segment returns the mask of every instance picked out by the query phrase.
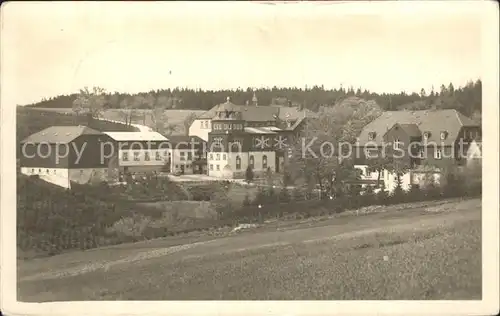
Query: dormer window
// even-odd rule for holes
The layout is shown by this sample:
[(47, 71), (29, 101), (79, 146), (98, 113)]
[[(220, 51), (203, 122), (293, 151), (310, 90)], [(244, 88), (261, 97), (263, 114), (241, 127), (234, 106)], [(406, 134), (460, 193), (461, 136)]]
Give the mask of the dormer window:
[(399, 139), (395, 139), (393, 143), (393, 146), (394, 150), (397, 150), (401, 148), (401, 144), (402, 144)]
[(420, 159), (424, 159), (425, 156), (424, 149), (419, 149), (419, 153), (418, 156)]
[(376, 133), (375, 132), (371, 132), (367, 135), (369, 136), (369, 140), (374, 140), (376, 136)]
[(442, 157), (442, 153), (441, 149), (436, 149), (434, 157), (436, 158), (434, 159), (441, 159)]
[(424, 132), (423, 135), (424, 140), (428, 140), (428, 139), (430, 136), (430, 132)]
[(440, 135), (441, 140), (445, 140), (447, 138), (448, 134), (448, 132), (444, 131), (442, 131)]

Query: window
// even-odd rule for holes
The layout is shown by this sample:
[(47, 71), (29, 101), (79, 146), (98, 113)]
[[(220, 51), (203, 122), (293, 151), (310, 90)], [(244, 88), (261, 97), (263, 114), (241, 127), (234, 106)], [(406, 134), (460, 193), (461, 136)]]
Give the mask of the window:
[(175, 165), (175, 169), (178, 169), (179, 167), (179, 165)]
[(263, 155), (262, 159), (262, 163), (263, 169), (267, 169), (267, 156), (265, 155)]
[(54, 168), (53, 173), (56, 174), (56, 170)]
[(187, 152), (187, 159), (188, 161), (192, 160), (192, 152)]
[(203, 128), (204, 128), (204, 121), (200, 121), (200, 127)]
[(442, 158), (442, 154), (441, 149), (436, 149), (435, 155), (435, 159), (440, 159)]
[(241, 141), (239, 140), (234, 140), (231, 144), (232, 149), (237, 150), (239, 150), (241, 147)]
[(364, 170), (360, 168), (357, 168), (357, 170), (360, 176), (364, 176), (365, 174), (364, 175)]
[(183, 161), (185, 160), (185, 152), (180, 152), (180, 160)]
[(430, 132), (424, 132), (423, 135), (424, 140), (428, 140), (428, 139), (430, 136)]
[(420, 149), (419, 152), (419, 156), (417, 156), (421, 159), (423, 159), (425, 156), (424, 149)]
[(139, 161), (140, 160), (139, 153), (140, 152), (134, 152), (134, 161)]
[(225, 162), (226, 158), (226, 154), (223, 154), (223, 158), (222, 158)]
[(41, 169), (38, 169), (38, 172), (41, 173)]
[(229, 125), (228, 124), (224, 124), (224, 130), (225, 130), (229, 129)]
[(249, 157), (249, 165), (253, 170), (254, 168), (254, 157), (253, 155)]
[(220, 165), (217, 164), (216, 166), (216, 170), (219, 171), (220, 169)]
[(377, 158), (379, 152), (378, 147), (370, 147), (372, 146), (365, 148), (365, 154), (366, 158)]
[(46, 169), (46, 173), (49, 174), (50, 172), (50, 170), (48, 169)]
[(36, 169), (32, 168), (31, 171), (33, 173), (36, 171), (34, 170)]
[(369, 140), (374, 140), (376, 136), (376, 133), (374, 132), (370, 132), (369, 135)]
[(216, 154), (216, 159), (217, 161), (220, 160), (220, 154)]
[(124, 161), (128, 161), (129, 159), (128, 152), (123, 152), (122, 155), (122, 160)]
[(397, 150), (401, 148), (401, 143), (399, 139), (395, 139), (393, 145), (394, 150)]
[(210, 164), (209, 166), (210, 170), (213, 170), (213, 164)]
[(222, 145), (222, 139), (223, 141), (222, 137), (217, 137), (213, 139), (213, 145), (219, 147), (223, 146)]
[(155, 160), (160, 161), (161, 160), (161, 156), (159, 151), (156, 151), (155, 156)]
[(442, 131), (440, 135), (441, 140), (445, 140), (447, 138), (448, 134), (446, 131)]
[(209, 155), (209, 160), (213, 160), (213, 155), (211, 152)]
[(150, 153), (149, 152), (145, 152), (145, 161), (150, 161)]
[(238, 155), (236, 158), (236, 169), (239, 170), (241, 169), (241, 159)]

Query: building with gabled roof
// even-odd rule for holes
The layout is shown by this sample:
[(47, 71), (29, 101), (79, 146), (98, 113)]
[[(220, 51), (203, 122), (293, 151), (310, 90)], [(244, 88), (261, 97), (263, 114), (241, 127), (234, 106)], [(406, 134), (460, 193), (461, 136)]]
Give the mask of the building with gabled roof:
[(85, 126), (52, 126), (29, 136), (21, 141), (20, 157), (19, 157), (21, 173), (30, 176), (37, 176), (46, 181), (67, 188), (71, 188), (71, 183), (76, 182), (81, 184), (105, 181), (108, 177), (108, 171), (109, 157), (112, 149), (103, 145), (110, 142), (110, 137), (98, 131)]
[(115, 154), (112, 159), (113, 166), (119, 178), (127, 174), (142, 173), (150, 173), (162, 171), (168, 163), (169, 159), (170, 147), (169, 140), (164, 136), (157, 132), (151, 132), (105, 132), (106, 135), (110, 137)]
[[(444, 110), (397, 111), (387, 111), (365, 126), (360, 134), (354, 152), (358, 154), (355, 158), (355, 163), (358, 169), (365, 169), (370, 164), (370, 160), (383, 155), (409, 169), (409, 174), (403, 176), (403, 186), (406, 190), (413, 184), (418, 184), (417, 178), (421, 178), (418, 171), (424, 165), (439, 170), (448, 164), (465, 165), (468, 159), (469, 147), (473, 142), (481, 139), (481, 126), (454, 109), (446, 109)], [(393, 189), (395, 185), (395, 179), (388, 172), (384, 172), (384, 179), (389, 190)]]
[(170, 150), (169, 155), (170, 157), (168, 170), (174, 173), (187, 174), (204, 174), (207, 172), (206, 147), (206, 142), (197, 136), (175, 135), (169, 135)]
[(225, 103), (218, 104), (208, 111), (199, 116), (192, 124), (189, 130), (189, 135), (199, 137), (207, 142), (207, 172), (209, 176), (224, 178), (244, 178), (247, 167), (251, 168), (257, 176), (269, 170), (273, 172), (282, 172), (287, 154), (287, 141), (297, 134), (306, 119), (318, 116), (314, 112), (304, 109), (275, 105), (263, 106), (259, 105), (255, 93), (251, 104), (235, 105), (228, 97)]
[(234, 111), (241, 114), (240, 118), (244, 123), (245, 127), (260, 127), (282, 125), (282, 129), (295, 130), (302, 124), (305, 119), (310, 118), (317, 117), (317, 114), (307, 109), (277, 105), (258, 105), (255, 95), (253, 104), (237, 105), (228, 100), (224, 103), (219, 104), (198, 116), (191, 125), (189, 129), (189, 135), (197, 136), (208, 142), (208, 133), (213, 130), (212, 121), (218, 118), (219, 113), (225, 114), (226, 110)]

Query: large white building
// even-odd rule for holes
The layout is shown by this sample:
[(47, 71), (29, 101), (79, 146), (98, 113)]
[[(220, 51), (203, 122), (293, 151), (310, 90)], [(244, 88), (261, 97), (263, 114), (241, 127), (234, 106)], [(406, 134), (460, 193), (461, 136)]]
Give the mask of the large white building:
[(207, 142), (207, 161), (208, 175), (219, 178), (244, 178), (246, 170), (249, 165), (256, 176), (262, 175), (269, 170), (273, 172), (281, 172), (285, 163), (288, 142), (299, 130), (308, 117), (315, 116), (313, 112), (295, 107), (280, 106), (276, 105), (264, 106), (258, 105), (257, 99), (254, 94), (252, 105), (234, 105), (228, 97), (226, 102), (217, 105), (197, 118), (192, 124), (189, 129), (190, 136), (196, 136)]
[(105, 134), (113, 140), (114, 155), (112, 161), (113, 167), (117, 169), (120, 174), (130, 173), (159, 172), (163, 170), (168, 162), (171, 154), (170, 145), (167, 138), (156, 132), (106, 132)]

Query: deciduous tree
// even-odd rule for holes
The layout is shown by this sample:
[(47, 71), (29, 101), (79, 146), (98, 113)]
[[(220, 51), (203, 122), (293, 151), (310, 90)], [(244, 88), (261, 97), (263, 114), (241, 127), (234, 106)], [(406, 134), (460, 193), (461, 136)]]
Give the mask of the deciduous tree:
[(106, 102), (106, 98), (105, 89), (96, 86), (91, 89), (85, 87), (79, 91), (72, 105), (73, 111), (78, 114), (83, 113), (87, 113), (90, 117), (95, 118), (99, 117), (101, 113)]

